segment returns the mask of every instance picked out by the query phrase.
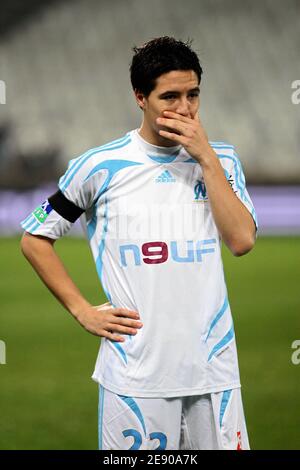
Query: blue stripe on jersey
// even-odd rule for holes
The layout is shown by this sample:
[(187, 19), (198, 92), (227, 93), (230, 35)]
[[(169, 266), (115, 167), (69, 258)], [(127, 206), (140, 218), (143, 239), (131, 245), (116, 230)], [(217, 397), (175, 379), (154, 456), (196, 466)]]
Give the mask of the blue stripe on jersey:
[[(107, 218), (108, 210), (108, 199), (106, 196), (104, 203), (105, 204), (104, 215), (103, 229), (101, 238), (99, 246), (99, 252), (98, 256), (96, 260), (96, 268), (100, 282), (107, 297), (111, 304), (112, 304), (111, 298), (108, 292), (105, 290), (102, 277), (103, 262), (102, 259), (105, 247), (105, 239), (107, 234), (108, 228), (108, 216)], [(126, 365), (127, 363), (127, 356), (124, 350), (118, 342), (111, 341), (111, 344), (117, 349)]]
[(23, 227), (26, 231), (31, 232), (33, 228), (35, 229), (40, 226), (40, 224), (34, 216), (32, 216), (32, 218), (26, 225), (26, 226), (24, 225)]
[(208, 359), (208, 363), (212, 358), (218, 351), (229, 343), (234, 337), (234, 330), (233, 323), (230, 329), (222, 339), (220, 342), (215, 345), (210, 353)]
[(104, 202), (105, 206), (104, 211), (104, 217), (103, 215), (104, 220), (103, 225), (103, 229), (99, 246), (98, 252), (98, 256), (96, 260), (96, 267), (99, 278), (102, 284), (102, 269), (103, 267), (102, 258), (105, 246), (105, 239), (107, 234), (108, 228), (108, 219), (107, 215), (108, 211), (108, 198), (106, 197)]
[(71, 171), (80, 164), (80, 161), (85, 158), (88, 154), (93, 153), (96, 151), (100, 151), (100, 150), (109, 148), (113, 146), (123, 142), (123, 141), (127, 140), (128, 134), (127, 134), (121, 138), (111, 142), (98, 147), (93, 148), (89, 150), (77, 158), (73, 160), (71, 160), (70, 165), (66, 172), (62, 177), (61, 180), (61, 184), (63, 184), (66, 179), (70, 174)]
[(105, 170), (107, 170), (108, 174), (105, 181), (99, 190), (95, 197), (96, 202), (100, 196), (106, 191), (112, 179), (117, 172), (127, 167), (138, 165), (143, 165), (143, 163), (126, 160), (106, 160), (101, 163), (95, 166), (93, 169), (85, 179), (84, 181), (86, 181), (93, 176), (98, 172)]
[(40, 228), (41, 224), (39, 223), (37, 223), (33, 226), (29, 228), (31, 229), (27, 230), (31, 232), (29, 233), (33, 233), (36, 229)]
[(26, 230), (27, 230), (27, 228), (35, 222), (37, 222), (37, 220), (31, 213), (25, 220), (21, 222), (21, 226)]
[(25, 227), (29, 221), (32, 217), (33, 217), (32, 212), (28, 217), (21, 222), (21, 225), (24, 229)]
[(223, 150), (221, 149), (228, 150), (234, 150), (234, 147), (229, 145), (219, 145), (211, 144), (210, 146), (214, 149), (219, 150)]
[(90, 221), (87, 224), (87, 229), (88, 239), (91, 240), (95, 233), (97, 225), (97, 205), (95, 204), (94, 203), (92, 217)]
[[(244, 194), (245, 190), (245, 178), (243, 181), (241, 176), (243, 173), (240, 161), (236, 158), (225, 155), (217, 155), (220, 159), (224, 158), (228, 158), (234, 162), (234, 167), (236, 179), (237, 186), (239, 190), (240, 194), (243, 199), (245, 198)], [(247, 202), (251, 205), (249, 199)]]
[(250, 205), (250, 202), (246, 196), (245, 194), (246, 182), (243, 172), (242, 168), (241, 163), (236, 153), (234, 153), (235, 157), (236, 157), (237, 165), (239, 169), (239, 174), (241, 186), (243, 187), (243, 191), (242, 195), (243, 199), (249, 203)]
[(113, 304), (111, 296), (108, 291), (107, 291), (103, 285), (102, 286), (103, 290), (105, 294), (111, 305), (115, 308), (117, 307)]
[(174, 161), (177, 157), (177, 155), (155, 156), (148, 154), (147, 155), (148, 157), (154, 161), (158, 163), (170, 163)]
[(254, 208), (252, 204), (245, 194), (245, 178), (243, 174), (241, 163), (239, 159), (235, 153), (236, 157), (235, 159), (234, 157), (227, 155), (221, 154), (217, 154), (218, 158), (222, 159), (226, 158), (234, 162), (234, 169), (236, 178), (236, 182), (239, 193), (242, 199), (243, 200), (247, 203), (248, 203), (251, 209), (251, 214), (255, 222), (256, 226), (258, 226), (256, 214)]
[(211, 323), (205, 342), (208, 339), (214, 327), (223, 315), (227, 309), (229, 305), (228, 299), (227, 294), (221, 308), (216, 315)]
[(119, 342), (109, 340), (113, 346), (117, 349), (125, 363), (126, 365), (128, 361), (127, 360), (127, 356), (124, 350), (120, 344)]
[(74, 177), (75, 175), (86, 162), (90, 158), (94, 155), (106, 151), (111, 151), (119, 149), (124, 147), (132, 141), (129, 135), (125, 140), (118, 145), (103, 148), (99, 148), (95, 150), (90, 151), (78, 159), (74, 163), (64, 176), (60, 179), (59, 183), (59, 187), (62, 192), (64, 192)]
[(123, 395), (118, 395), (131, 409), (135, 414), (140, 422), (143, 428), (145, 436), (146, 436), (146, 429), (144, 419), (142, 414), (136, 402), (132, 397), (122, 396)]
[(223, 393), (220, 408), (220, 413), (219, 420), (220, 428), (222, 425), (223, 417), (227, 406), (232, 392), (232, 390), (225, 390)]
[(209, 141), (210, 146), (214, 148), (219, 148), (230, 149), (234, 149), (234, 146), (225, 142), (219, 141), (221, 142), (215, 141)]
[(102, 450), (103, 444), (103, 438), (102, 434), (103, 424), (103, 420), (104, 400), (104, 392), (105, 390), (101, 384), (99, 384), (99, 396), (98, 415), (98, 432), (99, 446), (99, 450)]

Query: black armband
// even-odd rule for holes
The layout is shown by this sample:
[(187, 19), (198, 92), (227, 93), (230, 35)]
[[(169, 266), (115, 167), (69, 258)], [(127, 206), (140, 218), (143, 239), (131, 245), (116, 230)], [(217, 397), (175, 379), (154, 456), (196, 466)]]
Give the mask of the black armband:
[(77, 206), (72, 202), (66, 198), (62, 192), (59, 190), (47, 199), (54, 210), (65, 219), (73, 223), (81, 216), (84, 210)]

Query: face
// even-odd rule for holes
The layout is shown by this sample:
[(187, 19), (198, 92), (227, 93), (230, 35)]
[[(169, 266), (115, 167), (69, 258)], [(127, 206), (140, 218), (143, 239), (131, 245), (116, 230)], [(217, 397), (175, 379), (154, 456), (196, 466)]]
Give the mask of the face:
[(162, 75), (156, 79), (156, 85), (147, 98), (141, 93), (135, 92), (137, 102), (144, 112), (144, 118), (140, 133), (142, 137), (149, 142), (158, 145), (174, 145), (174, 142), (169, 141), (158, 134), (159, 130), (164, 128), (156, 124), (156, 119), (163, 116), (163, 111), (172, 111), (189, 118), (193, 119), (199, 108), (199, 94), (200, 92), (197, 74), (192, 70), (187, 71), (172, 71)]

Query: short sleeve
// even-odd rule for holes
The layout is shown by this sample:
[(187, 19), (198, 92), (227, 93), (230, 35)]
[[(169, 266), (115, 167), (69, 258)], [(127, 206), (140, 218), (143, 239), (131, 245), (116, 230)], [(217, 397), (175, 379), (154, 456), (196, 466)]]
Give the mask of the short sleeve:
[[(63, 176), (59, 179), (58, 186), (60, 196), (60, 200), (65, 199), (65, 203), (71, 205), (76, 210), (77, 209), (79, 215), (83, 212), (91, 208), (95, 200), (99, 195), (99, 188), (101, 188), (106, 178), (106, 173), (102, 171), (93, 172), (96, 162), (95, 160), (97, 152), (92, 149), (81, 156), (70, 161), (67, 169)], [(26, 231), (32, 234), (45, 236), (54, 239), (58, 239), (67, 233), (73, 225), (74, 220), (70, 221), (58, 207), (52, 202), (52, 198), (50, 197), (43, 202), (25, 219), (21, 223), (22, 228)]]
[(257, 230), (258, 226), (257, 218), (254, 206), (246, 187), (246, 181), (241, 162), (237, 154), (233, 148), (233, 152), (231, 156), (226, 158), (227, 164), (224, 170), (226, 177), (232, 188), (235, 193), (251, 214), (255, 224)]
[(98, 191), (101, 187), (105, 179), (105, 175), (103, 171), (95, 171), (97, 168), (97, 151), (90, 150), (81, 156), (70, 161), (66, 172), (59, 180), (58, 187), (67, 199), (85, 211), (92, 206)]

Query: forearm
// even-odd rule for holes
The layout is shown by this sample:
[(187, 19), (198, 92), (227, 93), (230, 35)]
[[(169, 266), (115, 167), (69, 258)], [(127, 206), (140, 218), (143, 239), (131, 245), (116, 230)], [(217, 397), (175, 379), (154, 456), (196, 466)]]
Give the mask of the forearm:
[(251, 250), (255, 241), (255, 226), (251, 215), (243, 204), (234, 193), (226, 179), (223, 169), (216, 154), (210, 145), (205, 131), (196, 112), (192, 118), (172, 111), (163, 111), (164, 118), (159, 117), (156, 121), (158, 125), (168, 127), (168, 132), (164, 129), (159, 130), (159, 134), (163, 137), (183, 146), (190, 155), (201, 165), (205, 184), (214, 219), (220, 234), (222, 238), (233, 254), (238, 255), (244, 254)]
[(80, 312), (87, 308), (92, 307), (89, 303), (83, 296), (72, 280), (62, 262), (56, 253), (53, 246), (54, 242), (43, 237), (35, 236), (25, 233), (21, 242), (21, 248), (24, 255), (33, 267), (43, 282), (53, 294), (76, 319)]
[(213, 150), (202, 159), (201, 165), (205, 184), (213, 216), (220, 234), (225, 243), (234, 255), (243, 255), (252, 249), (255, 241), (255, 226), (251, 215), (244, 205), (235, 194), (229, 184), (226, 178), (222, 167), (218, 159)]
[(44, 237), (36, 236), (31, 235), (25, 232), (21, 242), (21, 248), (23, 253), (45, 284), (55, 296), (86, 330), (94, 335), (107, 338), (112, 341), (125, 341), (123, 334), (135, 335), (143, 325), (139, 320), (139, 313), (122, 308), (113, 308), (107, 303), (98, 308), (93, 307), (82, 295), (68, 274), (62, 262), (54, 250), (53, 246), (54, 241)]

